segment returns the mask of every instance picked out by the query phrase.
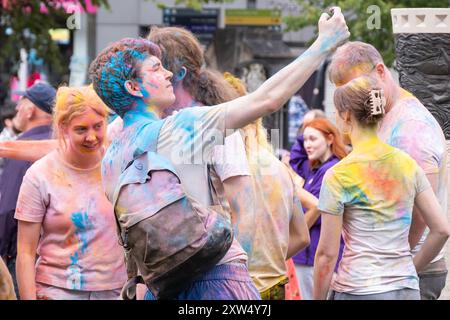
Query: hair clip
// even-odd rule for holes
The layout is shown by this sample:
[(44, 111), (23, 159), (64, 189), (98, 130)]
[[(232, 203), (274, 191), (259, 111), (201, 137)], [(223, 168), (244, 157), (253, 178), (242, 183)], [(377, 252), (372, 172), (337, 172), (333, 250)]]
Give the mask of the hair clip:
[(384, 95), (384, 91), (382, 89), (378, 89), (376, 90), (371, 90), (370, 95), (370, 97), (371, 115), (374, 115), (385, 114), (385, 111), (386, 99)]

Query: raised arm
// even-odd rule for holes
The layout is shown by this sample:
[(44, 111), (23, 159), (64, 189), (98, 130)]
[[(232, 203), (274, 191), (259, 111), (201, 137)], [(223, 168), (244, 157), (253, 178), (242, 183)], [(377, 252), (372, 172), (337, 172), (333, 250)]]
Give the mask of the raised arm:
[(14, 141), (4, 141), (0, 142), (0, 158), (7, 158), (27, 161), (34, 162), (38, 160), (57, 148), (57, 140), (18, 140)]
[(227, 111), (226, 128), (237, 129), (246, 125), (261, 117), (265, 116), (278, 110), (297, 92), (332, 51), (349, 37), (349, 32), (340, 8), (335, 7), (333, 16), (329, 18), (328, 14), (323, 13), (319, 20), (319, 36), (309, 49), (307, 50), (297, 59), (278, 72), (261, 85), (257, 90), (247, 95), (227, 103)]
[(308, 156), (304, 147), (304, 139), (303, 135), (299, 135), (291, 149), (290, 155), (290, 159), (289, 163), (293, 170), (305, 180), (309, 171), (309, 165)]

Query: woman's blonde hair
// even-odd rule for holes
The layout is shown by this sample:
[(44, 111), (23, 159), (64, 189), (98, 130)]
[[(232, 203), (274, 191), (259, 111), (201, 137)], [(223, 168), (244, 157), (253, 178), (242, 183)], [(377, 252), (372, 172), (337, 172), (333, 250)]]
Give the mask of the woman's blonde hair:
[[(273, 153), (273, 149), (268, 140), (267, 132), (263, 125), (262, 118), (259, 118), (250, 124), (240, 129), (240, 131), (244, 141), (247, 157), (249, 157), (253, 149), (254, 151), (256, 147), (261, 147), (272, 153)], [(245, 84), (238, 78), (227, 72), (224, 73), (224, 77), (229, 84), (231, 84), (239, 95), (239, 96), (243, 96), (247, 94), (247, 90)]]
[(54, 110), (53, 121), (54, 135), (59, 141), (65, 143), (64, 137), (61, 131), (63, 126), (68, 125), (74, 118), (83, 114), (90, 109), (105, 119), (108, 115), (108, 109), (107, 107), (98, 96), (92, 87), (92, 85), (88, 86), (78, 87), (71, 87), (63, 86), (58, 89), (56, 95), (56, 101)]

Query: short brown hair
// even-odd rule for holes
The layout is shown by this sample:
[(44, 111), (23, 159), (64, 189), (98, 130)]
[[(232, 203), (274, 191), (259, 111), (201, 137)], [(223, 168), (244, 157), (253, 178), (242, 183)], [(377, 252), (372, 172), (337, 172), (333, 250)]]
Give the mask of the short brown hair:
[(183, 86), (195, 100), (197, 102), (207, 106), (214, 105), (230, 101), (238, 97), (237, 93), (231, 85), (223, 78), (222, 74), (205, 66), (205, 61), (203, 49), (199, 41), (190, 31), (180, 27), (152, 27), (147, 39), (156, 44), (160, 47), (162, 54), (162, 62), (165, 68), (173, 73), (175, 80), (182, 67), (187, 68), (187, 73), (183, 81)]
[(384, 63), (381, 55), (375, 47), (366, 43), (358, 41), (348, 42), (337, 49), (332, 58), (329, 68), (329, 73), (330, 81), (337, 85), (342, 85), (346, 75), (353, 70), (357, 69), (361, 70), (364, 74), (370, 73), (377, 64)]

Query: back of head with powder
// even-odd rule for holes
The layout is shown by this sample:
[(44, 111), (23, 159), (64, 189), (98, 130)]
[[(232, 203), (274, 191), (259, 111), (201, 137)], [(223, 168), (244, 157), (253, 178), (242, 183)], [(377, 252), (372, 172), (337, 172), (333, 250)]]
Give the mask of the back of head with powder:
[(332, 58), (332, 60), (329, 66), (329, 73), (330, 79), (336, 86), (340, 86), (361, 75), (368, 74), (374, 69), (377, 64), (384, 64), (382, 56), (374, 46), (363, 42), (356, 41), (352, 42), (348, 42), (337, 49)]

